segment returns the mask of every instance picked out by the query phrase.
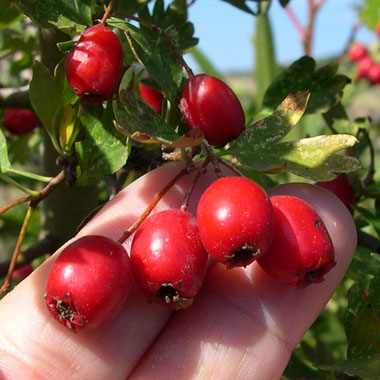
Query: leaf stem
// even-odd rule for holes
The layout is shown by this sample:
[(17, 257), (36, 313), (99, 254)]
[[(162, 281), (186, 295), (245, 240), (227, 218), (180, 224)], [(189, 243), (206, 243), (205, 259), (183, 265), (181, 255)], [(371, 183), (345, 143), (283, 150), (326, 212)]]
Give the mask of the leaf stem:
[(0, 174), (0, 179), (1, 179), (5, 182), (17, 188), (27, 194), (31, 196), (36, 196), (39, 194), (38, 191), (34, 191), (27, 188), (17, 182), (5, 175), (1, 173)]
[(26, 197), (22, 197), (10, 202), (4, 206), (0, 209), (0, 215), (4, 214), (7, 211), (12, 208), (29, 200), (31, 198), (28, 196), (24, 196)]
[(49, 182), (54, 178), (52, 177), (43, 176), (33, 173), (32, 173), (22, 170), (11, 167), (11, 168), (8, 169), (7, 172), (15, 174), (21, 176), (39, 181), (48, 183)]
[(106, 22), (112, 10), (113, 5), (115, 0), (110, 0), (110, 1), (102, 18), (101, 23), (101, 24), (105, 25)]

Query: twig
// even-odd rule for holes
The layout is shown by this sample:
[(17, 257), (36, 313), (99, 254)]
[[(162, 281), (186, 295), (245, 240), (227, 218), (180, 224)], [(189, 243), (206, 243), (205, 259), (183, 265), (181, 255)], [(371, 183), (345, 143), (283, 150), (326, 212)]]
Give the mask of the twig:
[(289, 5), (288, 4), (285, 8), (285, 11), (288, 16), (299, 34), (302, 42), (304, 41), (305, 35), (305, 29), (301, 24)]
[(207, 156), (214, 167), (214, 170), (218, 178), (222, 177), (223, 175), (221, 171), (219, 166), (218, 161), (209, 144), (206, 139), (202, 139), (202, 144), (206, 150)]
[(24, 196), (26, 197), (22, 197), (10, 202), (4, 206), (0, 209), (0, 215), (4, 214), (7, 211), (12, 208), (29, 200), (30, 197), (28, 196)]
[(134, 223), (125, 231), (124, 231), (122, 236), (118, 240), (119, 243), (122, 243), (130, 237), (137, 229), (145, 219), (146, 219), (157, 204), (176, 182), (181, 179), (184, 175), (188, 174), (188, 170), (186, 166), (170, 180), (163, 188), (154, 198), (144, 211)]

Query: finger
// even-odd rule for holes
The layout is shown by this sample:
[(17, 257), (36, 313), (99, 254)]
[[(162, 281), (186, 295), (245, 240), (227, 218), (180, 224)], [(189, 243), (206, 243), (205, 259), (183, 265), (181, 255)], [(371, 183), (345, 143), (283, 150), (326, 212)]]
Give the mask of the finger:
[[(104, 379), (109, 378), (115, 380), (125, 378), (125, 374), (130, 372), (169, 319), (171, 315), (170, 311), (157, 305), (147, 303), (138, 289), (134, 288), (122, 310), (115, 318), (106, 325), (96, 330), (74, 334), (51, 318), (46, 309), (43, 295), (49, 269), (54, 261), (53, 257), (42, 265), (1, 301), (0, 306), (1, 323), (0, 328), (0, 366), (5, 378), (14, 379)], [(122, 234), (137, 218), (155, 196), (184, 165), (177, 163), (172, 163), (153, 171), (134, 182), (112, 200), (80, 231), (77, 237), (92, 234), (100, 234), (117, 240)], [(179, 207), (194, 175), (185, 175), (158, 204), (154, 212), (164, 209)], [(217, 178), (210, 166), (207, 173), (201, 177), (190, 199), (189, 209), (194, 211), (200, 195), (209, 184)]]
[(335, 196), (323, 189), (307, 184), (291, 184), (277, 187), (270, 194), (286, 194), (298, 196), (312, 205), (325, 223), (333, 242), (337, 264), (326, 276), (326, 280), (320, 284), (315, 284), (301, 290), (285, 286), (273, 280), (255, 263), (245, 269), (226, 270), (223, 265), (215, 265), (210, 271), (201, 292), (190, 309), (176, 314), (129, 379), (166, 379), (170, 378), (191, 379), (249, 379), (274, 380), (280, 377), (287, 364), (292, 351), (307, 329), (311, 325), (327, 302), (342, 279), (353, 255), (356, 245), (356, 230), (350, 214), (345, 207)]

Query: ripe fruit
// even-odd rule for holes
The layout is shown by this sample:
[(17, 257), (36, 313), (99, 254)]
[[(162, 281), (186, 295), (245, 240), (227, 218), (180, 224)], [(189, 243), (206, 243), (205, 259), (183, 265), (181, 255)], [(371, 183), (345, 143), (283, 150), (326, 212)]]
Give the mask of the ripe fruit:
[(237, 266), (245, 266), (267, 252), (272, 242), (274, 230), (272, 208), (269, 200), (264, 190), (252, 180), (242, 177), (223, 177), (211, 184), (203, 194), (198, 204), (197, 217), (200, 234), (204, 245), (208, 253), (218, 261), (224, 263), (229, 268)]
[(140, 83), (139, 88), (141, 97), (149, 104), (150, 104), (155, 111), (159, 114), (161, 114), (163, 95), (155, 89), (142, 83)]
[(203, 246), (200, 237), (195, 217), (188, 213), (174, 209), (160, 212), (147, 218), (137, 230), (132, 243), (131, 252), (131, 261), (134, 278), (148, 299), (176, 310), (182, 309), (190, 306), (201, 286), (207, 269), (208, 255)]
[(40, 124), (39, 120), (33, 111), (26, 109), (5, 109), (3, 121), (4, 126), (12, 133), (15, 135), (24, 135), (30, 132)]
[(79, 97), (89, 102), (99, 103), (111, 98), (117, 87), (122, 72), (123, 54), (122, 47), (118, 38), (111, 30), (102, 24), (98, 24), (85, 30), (77, 43), (75, 43), (66, 60), (66, 76), (69, 83)]
[(243, 110), (239, 100), (232, 90), (222, 81), (210, 75), (204, 74), (200, 74), (188, 79), (185, 83), (182, 91), (180, 103), (180, 110), (183, 118), (188, 127), (192, 129), (198, 126), (209, 143), (218, 147), (222, 146), (238, 137), (244, 128), (245, 124), (245, 118)]
[(369, 69), (367, 74), (368, 80), (369, 78), (370, 83), (375, 84), (380, 83), (380, 64), (376, 63), (373, 63)]
[(52, 316), (68, 328), (73, 330), (82, 329), (92, 329), (100, 326), (109, 320), (121, 307), (127, 298), (132, 282), (132, 275), (129, 257), (122, 245), (106, 237), (93, 235), (80, 238), (69, 245), (61, 252), (50, 271), (47, 282), (45, 295), (47, 307)]
[(303, 288), (313, 283), (318, 283), (324, 281), (324, 276), (329, 270), (335, 266), (333, 245), (331, 239), (325, 226), (321, 219), (317, 214), (307, 203), (300, 199), (292, 196), (280, 195), (270, 197), (273, 209), (275, 232), (273, 243), (267, 253), (258, 259), (260, 266), (273, 278), (287, 285)]
[(334, 180), (327, 182), (318, 182), (315, 184), (330, 191), (338, 197), (342, 202), (348, 208), (351, 213), (353, 213), (352, 206), (355, 202), (355, 195), (354, 191), (352, 187), (348, 181), (346, 176), (343, 174), (339, 174)]
[(359, 44), (359, 43), (351, 46), (348, 52), (349, 58), (352, 62), (357, 62), (366, 57), (367, 53), (367, 49), (363, 44)]
[(357, 80), (359, 80), (363, 78), (367, 78), (368, 73), (370, 69), (374, 63), (370, 57), (364, 57), (363, 59), (358, 62), (356, 77)]

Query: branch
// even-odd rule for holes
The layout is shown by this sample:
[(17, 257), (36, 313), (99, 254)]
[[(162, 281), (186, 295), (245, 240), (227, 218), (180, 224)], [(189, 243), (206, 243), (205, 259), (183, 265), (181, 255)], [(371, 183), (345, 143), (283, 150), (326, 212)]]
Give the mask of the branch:
[(28, 93), (29, 85), (13, 88), (0, 88), (0, 108), (31, 108), (31, 104), (29, 98), (29, 91)]

